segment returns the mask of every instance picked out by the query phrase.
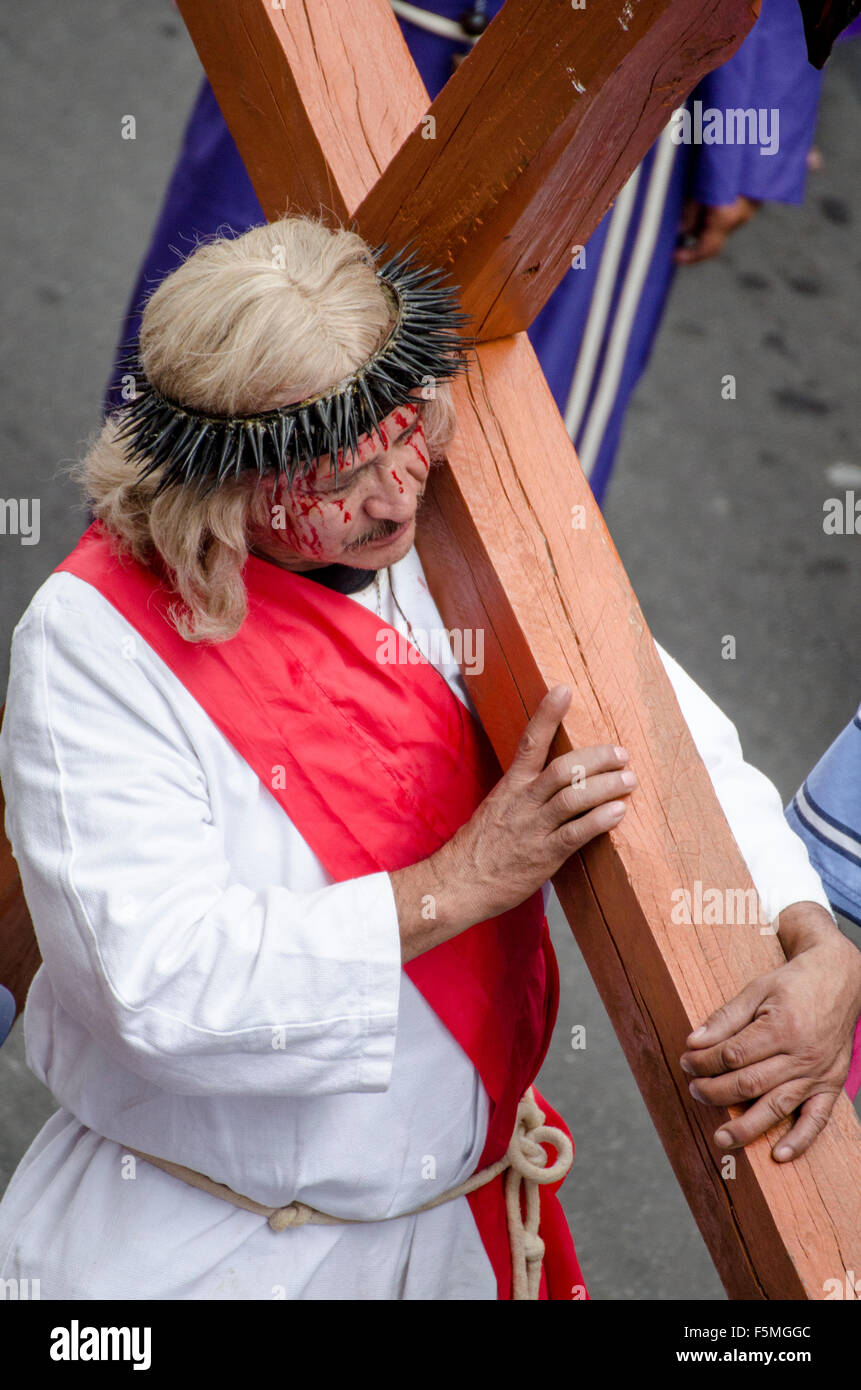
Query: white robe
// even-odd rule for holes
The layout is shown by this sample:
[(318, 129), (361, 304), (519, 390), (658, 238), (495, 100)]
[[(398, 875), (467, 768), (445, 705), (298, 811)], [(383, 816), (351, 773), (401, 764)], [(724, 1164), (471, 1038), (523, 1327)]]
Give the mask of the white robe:
[[(335, 884), (267, 789), (170, 671), (105, 598), (83, 580), (61, 572), (42, 585), (16, 629), (0, 765), (8, 805), (7, 825), (45, 961), (31, 988), (24, 1017), (28, 1063), (63, 1107), (34, 1139), (0, 1204), (0, 1278), (38, 1278), (44, 1299), (495, 1299), (495, 1278), (465, 1197), (417, 1216), (382, 1217), (416, 1207), (474, 1172), (485, 1138), (489, 1101), (474, 1066), (400, 967), (398, 924), (390, 879), (382, 872)], [(788, 829), (776, 788), (743, 760), (734, 727), (671, 658), (660, 653), (757, 887), (775, 911), (796, 900), (828, 903), (801, 841)], [(366, 1224), (272, 1231), (266, 1222), (125, 1155), (125, 1146), (173, 1159), (270, 1206), (295, 1200)], [(443, 629), (414, 549), (393, 568), (395, 594), (415, 630)], [(382, 618), (406, 634), (383, 571)], [(439, 665), (459, 699), (471, 703), (456, 664)], [(374, 584), (351, 598), (376, 612)]]

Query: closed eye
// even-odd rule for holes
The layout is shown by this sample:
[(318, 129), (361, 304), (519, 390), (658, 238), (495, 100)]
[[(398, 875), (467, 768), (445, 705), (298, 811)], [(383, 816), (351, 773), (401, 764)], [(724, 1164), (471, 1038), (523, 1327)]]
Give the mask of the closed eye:
[[(342, 476), (343, 480), (336, 483), (328, 480), (322, 485), (317, 485), (310, 490), (318, 495), (326, 497), (340, 494), (349, 491), (360, 476), (368, 469), (377, 465), (387, 457), (383, 454), (377, 454), (363, 464), (357, 470), (350, 469)], [(417, 430), (422, 421), (420, 413), (411, 424), (396, 437), (390, 448), (406, 443)]]

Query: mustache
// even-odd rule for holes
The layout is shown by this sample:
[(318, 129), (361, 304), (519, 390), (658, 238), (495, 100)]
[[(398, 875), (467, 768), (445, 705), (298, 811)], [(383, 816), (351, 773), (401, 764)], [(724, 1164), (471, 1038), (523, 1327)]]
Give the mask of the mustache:
[[(381, 521), (373, 528), (345, 548), (349, 551), (354, 551), (360, 549), (367, 544), (383, 540), (397, 533), (405, 523), (386, 519)], [(416, 514), (422, 504), (424, 493), (417, 493), (416, 502)]]

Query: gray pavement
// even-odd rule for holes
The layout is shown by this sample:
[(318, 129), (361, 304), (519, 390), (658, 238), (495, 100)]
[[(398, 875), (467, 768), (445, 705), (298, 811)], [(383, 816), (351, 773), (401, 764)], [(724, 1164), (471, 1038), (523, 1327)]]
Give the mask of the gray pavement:
[[(605, 514), (656, 637), (736, 721), (748, 759), (769, 774), (787, 799), (861, 700), (861, 649), (857, 623), (861, 544), (857, 535), (825, 535), (822, 502), (854, 487), (861, 501), (858, 390), (861, 331), (858, 224), (861, 217), (861, 43), (839, 49), (829, 65), (818, 135), (825, 169), (811, 177), (804, 208), (769, 207), (738, 235), (720, 261), (679, 273), (655, 356), (633, 406)], [(9, 635), (33, 592), (79, 537), (84, 517), (64, 470), (99, 423), (99, 405), (126, 299), (146, 245), (200, 75), (195, 53), (175, 12), (166, 0), (144, 7), (126, 0), (63, 6), (31, 0), (26, 25), (7, 7), (0, 20), (6, 80), (0, 94), (6, 133), (5, 197), (0, 213), (4, 239), (0, 496), (41, 499), (39, 544), (0, 535), (0, 690), (5, 686)], [(607, 1299), (722, 1299), (721, 1289), (573, 939), (557, 909), (552, 923), (562, 971), (562, 1004), (553, 1046), (539, 1083), (573, 1126), (578, 1154), (563, 1195), (592, 1296)], [(0, 1190), (54, 1104), (25, 1066), (20, 1024), (0, 1052)], [(587, 1048), (574, 1053), (568, 1041), (575, 1022), (586, 1026)], [(720, 379), (728, 372), (737, 378), (737, 400), (721, 400)], [(121, 139), (122, 117), (136, 116), (136, 140)], [(736, 636), (736, 660), (721, 659), (722, 638)]]

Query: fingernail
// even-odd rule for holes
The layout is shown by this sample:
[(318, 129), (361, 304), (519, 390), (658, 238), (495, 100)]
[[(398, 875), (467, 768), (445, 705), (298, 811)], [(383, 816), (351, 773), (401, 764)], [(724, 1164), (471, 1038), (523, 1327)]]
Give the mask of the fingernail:
[(615, 746), (614, 751), (618, 760), (627, 760), (630, 756), (627, 750), (621, 746)]
[(733, 1141), (732, 1136), (729, 1131), (725, 1129), (721, 1129), (714, 1134), (715, 1141), (719, 1146), (728, 1147), (732, 1145)]
[(793, 1151), (791, 1147), (781, 1143), (774, 1151), (774, 1157), (778, 1160), (782, 1160), (791, 1159), (793, 1156)]
[(561, 685), (555, 688), (554, 694), (557, 699), (561, 700), (570, 697), (571, 693), (570, 687), (566, 685)]
[(683, 1057), (680, 1061), (680, 1066), (683, 1071), (684, 1072), (689, 1075), (694, 1075), (694, 1069), (690, 1062)]
[(692, 1081), (689, 1085), (689, 1093), (694, 1099), (700, 1102), (704, 1102), (705, 1098), (703, 1094), (696, 1083)]
[(702, 1025), (689, 1035), (692, 1040), (697, 1039), (705, 1035), (707, 1029), (707, 1025)]
[(620, 778), (624, 785), (632, 787), (636, 784), (637, 778), (633, 771), (629, 770), (626, 770), (620, 773)]
[(610, 819), (615, 821), (621, 818), (625, 814), (626, 807), (624, 802), (613, 802), (608, 805), (607, 812)]

